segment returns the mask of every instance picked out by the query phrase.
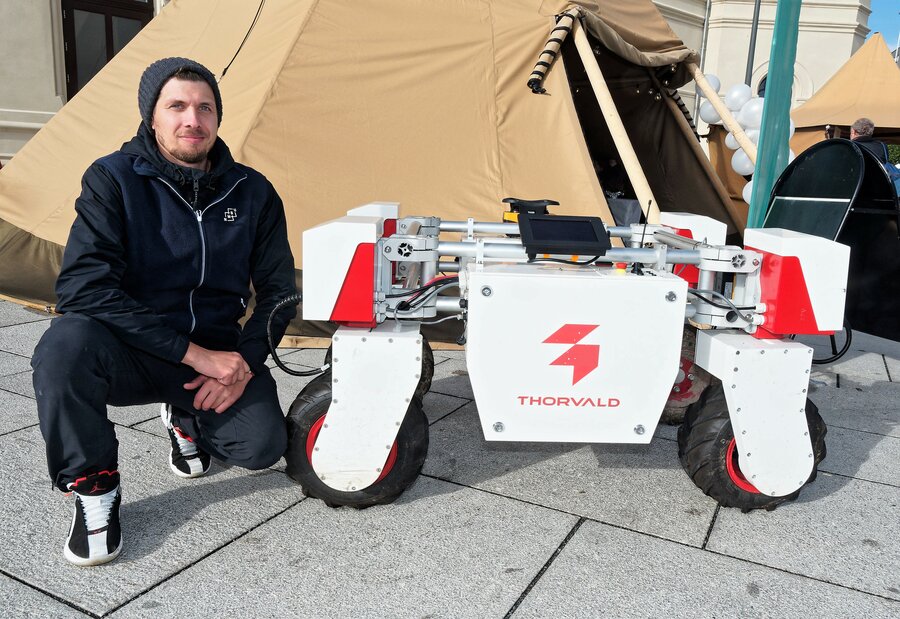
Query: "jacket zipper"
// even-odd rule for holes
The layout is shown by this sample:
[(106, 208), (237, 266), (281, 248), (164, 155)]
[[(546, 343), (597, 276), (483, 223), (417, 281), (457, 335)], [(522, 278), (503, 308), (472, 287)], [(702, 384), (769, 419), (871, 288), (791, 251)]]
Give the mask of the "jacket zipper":
[(192, 289), (189, 295), (189, 308), (191, 316), (191, 325), (189, 333), (193, 333), (196, 327), (196, 317), (193, 307), (193, 298), (194, 292), (202, 286), (205, 280), (206, 248), (205, 237), (202, 224), (203, 218), (203, 214), (211, 207), (225, 199), (236, 187), (238, 184), (248, 177), (244, 176), (236, 181), (234, 185), (220, 198), (211, 203), (205, 208), (201, 210), (196, 208), (199, 196), (199, 181), (194, 178), (193, 185), (194, 193), (193, 204), (187, 202), (181, 194), (169, 183), (161, 177), (157, 177), (161, 182), (170, 188), (177, 197), (181, 199), (194, 215), (198, 223), (198, 227), (201, 244), (201, 260), (200, 279), (196, 287)]

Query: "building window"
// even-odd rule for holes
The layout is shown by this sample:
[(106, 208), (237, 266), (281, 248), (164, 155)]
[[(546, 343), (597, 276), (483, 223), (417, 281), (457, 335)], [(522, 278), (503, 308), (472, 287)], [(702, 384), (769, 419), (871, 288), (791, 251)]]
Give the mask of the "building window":
[(67, 98), (70, 99), (153, 18), (153, 3), (149, 0), (62, 0), (64, 53), (65, 57)]

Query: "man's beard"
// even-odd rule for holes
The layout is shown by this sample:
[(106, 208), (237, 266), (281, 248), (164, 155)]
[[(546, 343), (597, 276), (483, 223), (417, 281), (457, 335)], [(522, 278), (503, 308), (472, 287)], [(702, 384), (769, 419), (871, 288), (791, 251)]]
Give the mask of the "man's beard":
[(170, 151), (173, 156), (180, 161), (191, 164), (199, 163), (205, 160), (208, 156), (209, 151), (207, 151), (202, 149), (192, 150), (175, 149)]

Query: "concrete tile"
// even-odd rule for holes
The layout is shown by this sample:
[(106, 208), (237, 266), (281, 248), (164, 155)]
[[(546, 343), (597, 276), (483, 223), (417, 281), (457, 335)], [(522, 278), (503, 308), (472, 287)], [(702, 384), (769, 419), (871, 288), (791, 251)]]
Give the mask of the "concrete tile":
[(889, 374), (889, 378), (891, 382), (900, 383), (900, 359), (893, 357), (885, 355), (885, 360)]
[[(324, 358), (327, 350), (315, 348), (309, 349), (278, 349), (279, 358), (283, 363), (304, 366), (303, 369), (318, 368), (324, 363)], [(277, 367), (275, 363), (270, 357), (266, 364), (271, 368)]]
[(196, 480), (183, 480), (174, 476), (167, 466), (168, 442), (121, 426), (118, 430), (123, 493), (122, 522), (125, 539), (123, 554), (112, 564), (91, 570), (70, 566), (62, 556), (62, 547), (71, 521), (72, 499), (52, 490), (44, 466), (44, 443), (36, 427), (0, 438), (0, 449), (5, 456), (0, 461), (0, 493), (4, 498), (3, 530), (7, 540), (17, 540), (0, 546), (0, 564), (7, 573), (100, 616), (188, 566), (301, 499), (300, 489), (283, 475), (272, 471), (251, 472), (215, 465), (210, 475)]
[(438, 393), (460, 397), (472, 400), (474, 398), (466, 367), (465, 360), (461, 358), (450, 358), (443, 362), (435, 365), (435, 372), (431, 387), (431, 391)]
[(900, 600), (900, 504), (900, 488), (820, 473), (816, 481), (804, 489), (798, 501), (781, 506), (773, 512), (755, 511), (744, 515), (737, 509), (721, 509), (707, 546), (709, 550), (893, 599)]
[(836, 426), (900, 438), (900, 383), (892, 383), (880, 382), (866, 387), (846, 385), (842, 382), (842, 388), (823, 387), (809, 398), (816, 403), (823, 418), (829, 427)]
[(14, 325), (51, 319), (51, 315), (47, 313), (6, 301), (0, 301), (0, 327), (4, 327)]
[(900, 487), (900, 479), (897, 474), (897, 464), (900, 460), (900, 438), (891, 437), (835, 427), (830, 427), (826, 437), (827, 457), (820, 465), (818, 470)]
[(395, 504), (359, 511), (347, 509), (331, 510), (318, 500), (308, 500), (277, 517), (111, 615), (115, 618), (177, 616), (186, 608), (201, 608), (207, 616), (336, 617), (502, 617), (575, 524), (575, 517), (430, 479), (420, 479)]
[(884, 355), (895, 360), (900, 360), (900, 342), (878, 337), (858, 331), (854, 331), (851, 346), (851, 350), (858, 350), (880, 354)]
[[(34, 389), (32, 379), (32, 371), (28, 370), (23, 372), (0, 377), (0, 389), (18, 394), (33, 399), (35, 398)], [(1, 358), (3, 353), (0, 353)]]
[[(279, 368), (276, 367), (271, 370), (272, 375), (275, 380), (280, 403), (283, 411), (286, 416), (291, 404), (304, 387), (315, 378), (315, 376), (303, 377), (294, 376), (286, 373)], [(298, 371), (304, 371), (310, 368), (288, 363), (287, 366)]]
[(832, 364), (817, 366), (820, 371), (839, 374), (841, 387), (851, 384), (859, 386), (868, 386), (878, 382), (889, 382), (888, 375), (884, 359), (881, 354), (856, 351), (851, 350), (843, 357)]
[(35, 400), (28, 398), (24, 396), (0, 390), (0, 425), (0, 434), (4, 434), (25, 428), (38, 423), (37, 409)]
[(702, 545), (716, 504), (701, 492), (682, 470), (677, 455), (677, 446), (673, 441), (657, 440), (648, 445), (598, 445), (485, 442), (473, 403), (431, 426), (429, 454), (423, 470), (429, 475), (588, 517), (631, 529), (697, 546)]
[(31, 358), (35, 347), (43, 334), (49, 327), (51, 320), (43, 320), (41, 321), (0, 328), (0, 351), (17, 354), (24, 357)]
[(737, 618), (830, 616), (880, 618), (897, 617), (898, 606), (890, 601), (727, 557), (588, 521), (584, 523), (514, 613), (517, 618), (567, 617), (574, 618), (617, 617), (696, 617)]
[(462, 398), (429, 391), (425, 396), (423, 400), (423, 407), (430, 424), (455, 411), (471, 401)]
[(50, 617), (57, 619), (86, 619), (90, 616), (64, 604), (26, 585), (0, 574), (0, 599), (5, 600), (2, 611), (3, 616), (23, 619), (28, 618), (39, 618), (44, 619)]
[(30, 370), (30, 358), (15, 354), (0, 351), (0, 376), (7, 376), (25, 371)]
[(660, 423), (657, 427), (654, 436), (654, 440), (658, 439), (662, 439), (674, 441), (677, 441), (677, 433), (680, 425), (671, 425)]

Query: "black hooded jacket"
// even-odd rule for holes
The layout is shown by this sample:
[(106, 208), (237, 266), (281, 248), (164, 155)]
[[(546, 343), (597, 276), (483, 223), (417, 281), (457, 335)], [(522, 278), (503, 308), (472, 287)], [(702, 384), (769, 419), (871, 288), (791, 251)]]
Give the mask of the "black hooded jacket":
[[(102, 323), (127, 344), (173, 362), (181, 362), (191, 341), (210, 350), (237, 350), (256, 374), (260, 371), (268, 354), (266, 321), (273, 306), (284, 297), (295, 294), (293, 258), (289, 247), (283, 205), (270, 181), (254, 170), (235, 162), (224, 142), (218, 137), (210, 154), (212, 166), (208, 173), (175, 165), (162, 158), (152, 133), (142, 124), (136, 136), (119, 151), (95, 161), (84, 174), (81, 194), (74, 205), (77, 216), (69, 235), (56, 288), (58, 311), (86, 314)], [(296, 310), (284, 309), (273, 322), (272, 331), (277, 343)], [(241, 330), (239, 320), (244, 316), (251, 293), (251, 283), (257, 297), (254, 312)]]

